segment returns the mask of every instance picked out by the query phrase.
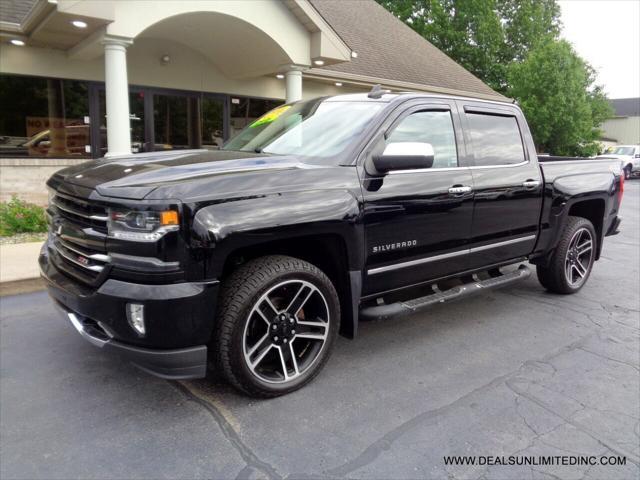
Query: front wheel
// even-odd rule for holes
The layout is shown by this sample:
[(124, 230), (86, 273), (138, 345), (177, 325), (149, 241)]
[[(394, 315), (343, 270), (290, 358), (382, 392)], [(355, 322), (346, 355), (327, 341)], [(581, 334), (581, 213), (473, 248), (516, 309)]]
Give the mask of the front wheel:
[(223, 283), (217, 317), (217, 331), (214, 348), (217, 353), (217, 364), (229, 382), (245, 393), (259, 397), (274, 397), (297, 390), (314, 378), (320, 371), (329, 357), (339, 328), (340, 310), (338, 296), (330, 280), (314, 265), (299, 259), (283, 256), (266, 256), (251, 261), (240, 267)]
[(627, 180), (631, 178), (632, 174), (632, 167), (631, 165), (627, 165), (624, 169), (624, 176), (625, 180)]
[(579, 291), (587, 281), (592, 269), (595, 260), (596, 238), (595, 229), (590, 221), (581, 217), (569, 217), (561, 238), (547, 266), (537, 266), (537, 275), (540, 282), (547, 290), (557, 293), (570, 294)]

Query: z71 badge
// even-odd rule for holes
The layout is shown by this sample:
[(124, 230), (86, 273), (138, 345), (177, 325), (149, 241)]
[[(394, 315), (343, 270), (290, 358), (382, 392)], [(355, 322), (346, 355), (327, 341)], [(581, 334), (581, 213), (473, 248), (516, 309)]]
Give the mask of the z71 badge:
[(409, 248), (417, 246), (417, 240), (408, 240), (410, 241), (405, 241), (393, 243), (386, 244), (372, 247), (372, 253), (377, 253), (395, 250), (405, 248)]

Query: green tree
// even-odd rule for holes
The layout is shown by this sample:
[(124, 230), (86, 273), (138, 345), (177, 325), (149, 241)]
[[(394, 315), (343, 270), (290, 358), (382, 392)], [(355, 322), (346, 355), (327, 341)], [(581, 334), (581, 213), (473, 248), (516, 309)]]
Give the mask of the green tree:
[(493, 88), (503, 93), (507, 90), (507, 66), (510, 62), (522, 60), (530, 49), (549, 38), (557, 37), (560, 29), (559, 15), (560, 11), (555, 0), (378, 0), (387, 10), (406, 23), (418, 33)]
[(594, 85), (595, 71), (575, 53), (567, 42), (558, 40), (561, 28), (559, 7), (556, 0), (377, 0), (380, 4), (453, 59), (497, 91), (516, 99), (524, 110), (539, 150), (560, 155), (588, 155), (597, 153), (600, 132), (598, 128), (612, 112), (601, 87)]
[(510, 65), (508, 71), (509, 95), (517, 99), (529, 123), (538, 151), (561, 155), (592, 155), (598, 153), (598, 139), (601, 133), (597, 127), (612, 114), (611, 108), (601, 88), (594, 85), (594, 70), (576, 54), (570, 44), (565, 41), (550, 40), (535, 47), (522, 62), (515, 62)]

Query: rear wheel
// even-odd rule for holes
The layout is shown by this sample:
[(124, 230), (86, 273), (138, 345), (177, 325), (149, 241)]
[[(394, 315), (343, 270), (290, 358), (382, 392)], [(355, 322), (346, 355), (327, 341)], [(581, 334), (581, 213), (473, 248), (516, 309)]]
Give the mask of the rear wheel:
[(283, 256), (267, 256), (249, 262), (238, 269), (223, 283), (217, 320), (218, 326), (214, 348), (217, 353), (217, 364), (230, 383), (251, 396), (273, 397), (291, 392), (303, 386), (317, 375), (329, 357), (339, 328), (340, 312), (338, 296), (331, 282), (321, 270), (309, 263), (295, 258)]
[(592, 269), (595, 260), (596, 236), (594, 227), (590, 221), (581, 217), (569, 217), (561, 238), (547, 266), (537, 266), (537, 275), (540, 282), (547, 290), (557, 293), (566, 294), (574, 293), (581, 289), (587, 281)]

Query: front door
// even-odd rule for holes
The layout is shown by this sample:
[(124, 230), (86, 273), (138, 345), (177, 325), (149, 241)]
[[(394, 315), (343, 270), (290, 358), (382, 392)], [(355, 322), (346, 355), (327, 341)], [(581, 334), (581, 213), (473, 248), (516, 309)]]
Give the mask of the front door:
[(435, 158), (432, 168), (406, 171), (393, 171), (378, 179), (367, 178), (363, 171), (364, 216), (366, 243), (366, 273), (362, 290), (366, 296), (419, 283), (465, 270), (467, 265), (466, 245), (470, 237), (473, 206), (472, 178), (470, 169), (464, 166), (464, 145), (455, 103), (434, 99), (433, 103), (413, 105), (399, 115), (377, 140), (371, 152), (381, 151), (390, 142), (426, 142), (434, 146)]
[(522, 140), (530, 138), (524, 118), (518, 109), (510, 106), (459, 101), (459, 106), (466, 135), (467, 150), (473, 163), (471, 167), (475, 195), (469, 261), (470, 268), (478, 268), (526, 256), (533, 250), (536, 240), (542, 204), (543, 181), (540, 169), (535, 159), (535, 146)]

